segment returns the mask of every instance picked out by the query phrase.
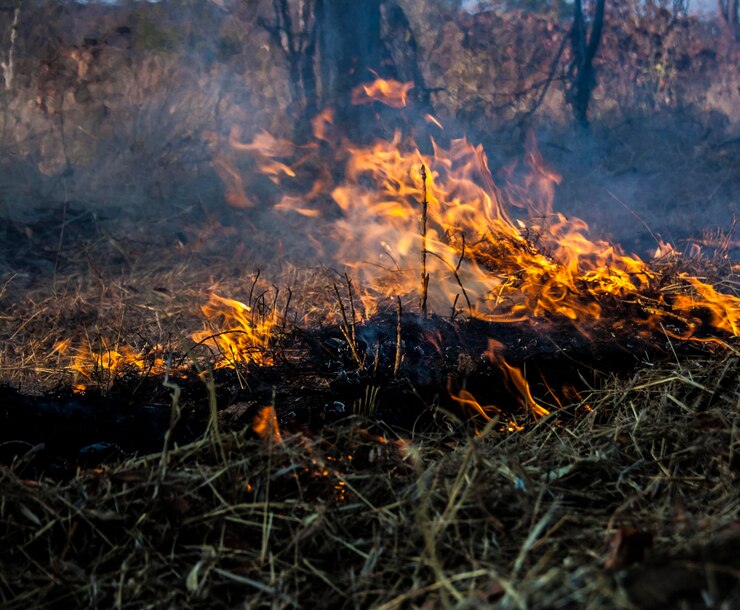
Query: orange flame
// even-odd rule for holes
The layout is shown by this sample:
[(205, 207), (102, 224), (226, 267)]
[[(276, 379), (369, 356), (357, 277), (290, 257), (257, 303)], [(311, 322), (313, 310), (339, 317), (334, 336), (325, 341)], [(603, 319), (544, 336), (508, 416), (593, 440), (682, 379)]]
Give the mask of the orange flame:
[[(299, 146), (261, 131), (250, 143), (242, 143), (237, 129), (229, 137), (230, 150), (250, 156), (253, 165), (283, 190), (275, 210), (303, 215), (309, 228), (308, 241), (334, 244), (333, 262), (343, 266), (351, 280), (361, 315), (367, 318), (385, 305), (393, 307), (400, 296), (405, 312), (419, 304), (421, 251), (429, 277), (427, 300), (428, 311), (463, 313), (489, 322), (528, 324), (539, 332), (568, 324), (588, 338), (598, 329), (609, 332), (619, 328), (646, 335), (658, 331), (686, 340), (725, 344), (711, 333), (740, 334), (738, 307), (740, 299), (686, 273), (668, 285), (663, 272), (607, 241), (590, 239), (586, 222), (554, 212), (553, 204), (560, 177), (546, 165), (533, 140), (525, 161), (528, 177), (515, 180), (511, 171), (505, 189), (496, 186), (484, 150), (462, 138), (443, 147), (434, 142), (431, 154), (421, 152), (412, 139), (398, 134), (369, 146), (342, 146), (332, 110), (324, 109), (312, 122), (315, 142)], [(354, 89), (353, 103), (381, 102), (397, 108), (405, 106), (412, 83), (378, 79)], [(248, 322), (236, 307), (224, 329), (240, 328), (248, 339), (243, 346), (215, 341), (223, 355), (264, 350), (271, 328)], [(533, 400), (521, 371), (496, 360), (527, 408), (540, 417), (548, 412)], [(232, 186), (230, 196), (239, 205), (247, 205), (248, 197), (234, 175), (222, 168)], [(328, 170), (322, 151), (345, 165), (341, 180)], [(334, 302), (313, 304), (331, 318)], [(426, 208), (426, 232), (421, 234), (422, 205)], [(311, 168), (309, 180), (298, 178), (301, 168)], [(674, 252), (665, 244), (660, 245), (659, 255)], [(436, 118), (428, 114), (426, 122), (442, 127)], [(228, 319), (222, 306), (211, 312)]]
[(66, 368), (75, 374), (72, 386), (75, 391), (86, 391), (90, 385), (101, 386), (105, 389), (109, 389), (118, 376), (126, 372), (145, 373), (160, 375), (165, 372), (166, 364), (161, 355), (162, 347), (157, 345), (145, 350), (138, 350), (126, 344), (109, 344), (106, 340), (101, 340), (101, 347), (94, 349), (88, 345), (83, 345), (74, 349), (72, 339), (65, 339), (56, 342), (52, 349), (55, 353), (71, 357), (71, 362)]
[(253, 430), (261, 439), (270, 440), (275, 443), (280, 443), (282, 440), (275, 411), (272, 406), (267, 406), (262, 408), (253, 420)]
[(379, 102), (391, 107), (400, 109), (406, 107), (408, 95), (409, 91), (414, 88), (414, 83), (410, 82), (402, 83), (393, 79), (383, 79), (379, 78), (372, 82), (360, 85), (352, 91), (352, 104), (357, 105), (368, 104), (374, 102)]
[[(348, 270), (367, 315), (372, 315), (386, 298), (390, 303), (400, 296), (408, 306), (418, 302), (420, 250), (425, 247), (429, 311), (446, 312), (452, 307), (489, 322), (529, 324), (541, 330), (565, 322), (589, 337), (599, 325), (608, 329), (628, 323), (649, 333), (668, 325), (667, 334), (689, 340), (713, 342), (696, 331), (709, 323), (715, 330), (738, 336), (738, 299), (686, 274), (679, 278), (679, 288), (665, 288), (662, 275), (636, 256), (629, 256), (607, 241), (588, 239), (588, 224), (577, 218), (568, 219), (553, 211), (554, 192), (561, 178), (546, 166), (533, 141), (527, 159), (528, 177), (502, 190), (495, 185), (484, 150), (464, 139), (452, 140), (446, 149), (434, 143), (432, 155), (421, 153), (413, 142), (396, 133), (393, 139), (365, 147), (348, 146), (334, 152), (336, 158), (346, 157), (344, 179), (337, 183), (324, 164), (316, 161), (312, 180), (292, 180), (274, 209), (298, 214), (316, 222), (307, 238), (314, 244), (321, 230), (323, 241), (335, 243), (335, 260)], [(260, 157), (256, 166), (280, 187), (283, 180), (295, 178), (297, 169), (318, 146), (309, 144), (299, 147), (261, 131), (248, 145), (238, 142), (239, 131), (232, 131), (230, 139), (232, 149)], [(333, 127), (333, 113), (327, 110), (313, 121), (316, 138), (338, 143)], [(365, 93), (408, 91), (407, 87), (380, 79), (360, 89)], [(230, 196), (240, 205), (248, 205), (235, 176), (230, 174)], [(420, 233), (421, 205), (427, 196), (427, 228), (424, 237)], [(622, 320), (604, 318), (604, 304), (609, 312), (625, 312)], [(326, 210), (327, 197), (338, 207), (335, 213)], [(426, 169), (426, 185), (422, 181), (421, 166)], [(327, 313), (333, 309), (330, 303), (322, 304)], [(291, 163), (290, 156), (302, 155)]]
[[(493, 417), (491, 414), (498, 415), (502, 414), (502, 411), (494, 405), (490, 405), (482, 406), (468, 390), (462, 390), (457, 396), (453, 395), (452, 399), (462, 406), (483, 417), (484, 421), (492, 421)], [(506, 424), (505, 430), (509, 432), (521, 431), (523, 427), (513, 420), (509, 419)]]
[(548, 410), (537, 403), (533, 397), (528, 383), (520, 370), (512, 366), (505, 361), (502, 355), (504, 347), (501, 343), (493, 339), (489, 339), (486, 355), (492, 363), (497, 365), (503, 371), (505, 383), (510, 386), (513, 393), (519, 397), (521, 405), (525, 410), (529, 411), (536, 417), (543, 417), (551, 414)]
[(216, 367), (233, 367), (240, 363), (271, 364), (271, 359), (266, 353), (270, 346), (275, 318), (275, 313), (264, 315), (256, 311), (251, 307), (238, 301), (211, 294), (208, 303), (201, 307), (203, 314), (215, 328), (196, 332), (191, 335), (192, 340), (199, 344), (207, 345), (216, 351), (220, 357)]

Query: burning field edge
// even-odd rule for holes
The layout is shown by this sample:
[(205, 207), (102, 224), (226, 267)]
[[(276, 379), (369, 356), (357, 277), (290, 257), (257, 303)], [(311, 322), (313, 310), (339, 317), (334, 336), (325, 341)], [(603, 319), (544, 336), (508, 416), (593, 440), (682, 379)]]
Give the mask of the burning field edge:
[[(696, 332), (683, 342), (668, 322), (647, 335), (636, 322), (596, 326), (587, 334), (562, 326), (543, 333), (527, 326), (403, 312), (354, 320), (350, 278), (294, 271), (291, 293), (271, 296), (264, 276), (248, 283), (237, 257), (231, 269), (220, 251), (185, 249), (155, 258), (150, 230), (146, 249), (91, 224), (83, 241), (55, 253), (55, 266), (9, 280), (0, 290), (6, 308), (0, 320), (6, 339), (3, 345), (0, 420), (0, 605), (4, 608), (132, 607), (211, 608), (262, 607), (733, 608), (740, 600), (740, 493), (740, 381), (736, 335), (707, 329), (712, 316), (703, 303), (690, 308)], [(734, 268), (724, 259), (671, 257), (654, 264), (661, 294), (681, 295), (688, 289), (674, 280), (686, 271), (735, 293)], [(334, 322), (303, 328), (286, 313), (319, 301), (334, 308)], [(226, 336), (250, 338), (241, 346), (205, 343)], [(605, 310), (619, 320), (625, 300), (610, 299)], [(267, 319), (272, 329), (263, 344), (260, 324)], [(488, 340), (492, 335), (506, 344), (505, 355)], [(217, 222), (200, 230), (224, 230)], [(736, 324), (736, 307), (726, 315)], [(214, 294), (235, 295), (245, 303)]]
[[(543, 16), (448, 13), (418, 40), (403, 10), (373, 2), (372, 27), (327, 27), (335, 3), (298, 3), (317, 41), (295, 47), (287, 2), (244, 3), (230, 15), (222, 1), (183, 16), (177, 2), (160, 41), (141, 18), (165, 25), (164, 3), (60, 14), (58, 44), (41, 45), (14, 8), (5, 73), (3, 167), (0, 234), (0, 608), (17, 608), (688, 608), (740, 608), (740, 372), (740, 285), (737, 278), (735, 126), (736, 67), (736, 41), (684, 13), (624, 6), (616, 13), (628, 26), (606, 28), (601, 64), (582, 63), (584, 18), (576, 2), (572, 30), (557, 11)], [(335, 66), (328, 59), (368, 46), (386, 49), (365, 65)], [(520, 42), (536, 36), (546, 52), (517, 58)], [(602, 28), (593, 23), (587, 47), (595, 54)], [(275, 29), (260, 14), (260, 4), (274, 8)], [(93, 23), (108, 24), (93, 36), (82, 35)], [(193, 36), (164, 36), (169, 26)], [(567, 126), (570, 104), (578, 126)]]
[(21, 472), (34, 451), (0, 471), (2, 535), (0, 597), (4, 608), (127, 607), (226, 608), (237, 607), (584, 607), (597, 608), (734, 607), (740, 598), (738, 459), (739, 428), (737, 355), (727, 352), (723, 357), (694, 358), (638, 369), (630, 379), (614, 378), (582, 398), (591, 410), (567, 407), (514, 433), (501, 433), (494, 420), (474, 436), (458, 430), (402, 435), (373, 420), (357, 415), (326, 426), (319, 435), (281, 433), (268, 411), (259, 437), (251, 424), (231, 431), (213, 418), (203, 439), (181, 446), (169, 443), (163, 451), (98, 468), (79, 470), (70, 480), (24, 479)]

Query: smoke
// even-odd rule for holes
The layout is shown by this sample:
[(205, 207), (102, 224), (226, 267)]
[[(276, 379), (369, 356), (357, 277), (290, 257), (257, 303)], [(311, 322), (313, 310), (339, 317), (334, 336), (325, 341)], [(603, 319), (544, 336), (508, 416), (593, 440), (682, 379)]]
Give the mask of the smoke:
[[(228, 251), (234, 247), (206, 237), (216, 233), (241, 244), (251, 266), (262, 266), (279, 258), (296, 265), (330, 264), (337, 249), (329, 230), (338, 222), (350, 222), (322, 188), (341, 179), (346, 158), (336, 154), (336, 144), (343, 134), (364, 145), (379, 137), (391, 140), (397, 130), (414, 135), (423, 153), (432, 152), (431, 135), (440, 146), (466, 133), (471, 142), (484, 142), (495, 177), (503, 183), (512, 178), (504, 169), (526, 157), (525, 134), (535, 129), (545, 163), (562, 175), (553, 203), (558, 211), (585, 218), (597, 234), (611, 237), (644, 255), (659, 239), (700, 239), (704, 230), (729, 226), (737, 212), (737, 145), (731, 142), (732, 117), (717, 125), (695, 111), (678, 114), (641, 110), (615, 121), (616, 112), (594, 121), (590, 135), (570, 128), (563, 102), (554, 86), (529, 125), (518, 123), (527, 109), (500, 103), (500, 89), (485, 90), (488, 73), (518, 70), (516, 62), (506, 68), (490, 50), (484, 30), (424, 2), (382, 3), (316, 3), (328, 16), (317, 30), (311, 65), (319, 79), (312, 93), (308, 72), (301, 72), (301, 96), (292, 91), (290, 56), (285, 54), (270, 2), (174, 3), (63, 4), (39, 1), (24, 3), (20, 19), (14, 88), (3, 98), (0, 149), (0, 214), (13, 221), (28, 221), (65, 206), (91, 211), (114, 231), (130, 225), (145, 233), (156, 219), (157, 241), (184, 242), (184, 248)], [(352, 106), (348, 93), (359, 84), (374, 79), (371, 70), (414, 84), (411, 103), (401, 110), (374, 103)], [(296, 140), (295, 154), (273, 157), (273, 162), (291, 162), (296, 175), (264, 174), (264, 156), (237, 154), (233, 142), (252, 142), (263, 133)], [(308, 135), (331, 105), (335, 112), (319, 139)], [(312, 116), (296, 103), (315, 93), (317, 105)], [(546, 46), (557, 45), (558, 24)], [(355, 51), (346, 56), (348, 32)], [(351, 38), (359, 22), (363, 36)], [(511, 47), (514, 56), (528, 49)]]

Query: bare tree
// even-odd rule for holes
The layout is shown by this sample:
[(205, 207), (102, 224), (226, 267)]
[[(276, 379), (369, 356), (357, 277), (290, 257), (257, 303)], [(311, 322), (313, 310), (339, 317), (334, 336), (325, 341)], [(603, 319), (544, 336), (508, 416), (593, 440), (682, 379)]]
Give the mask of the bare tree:
[(316, 6), (321, 0), (300, 0), (296, 3), (288, 0), (272, 0), (273, 20), (260, 19), (259, 24), (269, 32), (275, 45), (281, 49), (288, 64), (290, 93), (293, 106), (300, 115), (299, 122), (303, 123), (316, 113), (318, 101), (314, 65), (317, 33), (316, 20)]
[(587, 23), (583, 13), (583, 0), (574, 0), (574, 16), (570, 35), (571, 41), (571, 61), (568, 71), (568, 77), (567, 98), (573, 110), (576, 119), (583, 127), (588, 127), (588, 110), (592, 92), (596, 85), (596, 74), (593, 62), (600, 45), (604, 21), (605, 5), (605, 0), (596, 0), (592, 19)]
[(5, 88), (7, 92), (12, 89), (14, 74), (14, 58), (20, 14), (21, 4), (19, 0), (14, 7), (1, 9), (7, 12), (12, 12), (12, 21), (9, 27), (9, 37), (7, 53), (0, 51), (0, 70), (2, 70)]
[(717, 6), (720, 19), (727, 32), (733, 39), (737, 33), (740, 22), (740, 0), (718, 0), (718, 4)]

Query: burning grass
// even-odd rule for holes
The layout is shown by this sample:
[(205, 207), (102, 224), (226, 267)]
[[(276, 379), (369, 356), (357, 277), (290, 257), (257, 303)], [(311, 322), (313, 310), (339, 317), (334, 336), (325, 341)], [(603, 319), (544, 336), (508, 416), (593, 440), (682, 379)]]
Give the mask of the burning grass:
[[(649, 263), (604, 240), (589, 238), (585, 222), (553, 212), (555, 173), (546, 168), (534, 145), (527, 154), (528, 176), (497, 187), (483, 150), (460, 138), (421, 147), (401, 132), (368, 146), (352, 144), (333, 131), (331, 112), (314, 122), (315, 142), (300, 145), (262, 133), (243, 143), (236, 127), (226, 142), (214, 138), (214, 160), (233, 207), (255, 211), (244, 221), (242, 255), (272, 257), (285, 245), (270, 231), (259, 231), (256, 219), (300, 217), (311, 260), (324, 259), (341, 270), (276, 269), (276, 285), (257, 274), (249, 285), (235, 255), (232, 274), (224, 273), (224, 249), (210, 254), (177, 238), (179, 263), (160, 254), (151, 260), (105, 234), (106, 249), (120, 255), (112, 269), (99, 263), (92, 244), (73, 262), (59, 240), (49, 292), (37, 300), (31, 291), (13, 302), (2, 365), (22, 380), (45, 374), (74, 390), (33, 398), (3, 387), (12, 404), (0, 411), (7, 426), (3, 443), (2, 564), (0, 594), (6, 607), (137, 606), (143, 603), (173, 607), (294, 606), (663, 607), (678, 603), (732, 604), (740, 569), (729, 549), (738, 542), (738, 301), (733, 266), (726, 251), (715, 261), (684, 259), (661, 242), (659, 257)], [(402, 110), (408, 90), (401, 84), (377, 81), (361, 98)], [(649, 575), (667, 574), (657, 586)], [(327, 160), (340, 169), (322, 172)]]
[[(740, 411), (737, 356), (719, 359), (696, 359), (640, 369), (628, 380), (611, 379), (599, 390), (516, 433), (501, 433), (494, 424), (469, 437), (464, 427), (421, 434), (391, 430), (357, 416), (325, 428), (320, 435), (277, 433), (269, 414), (234, 430), (212, 420), (208, 435), (193, 443), (91, 470), (79, 470), (69, 481), (27, 480), (22, 475), (25, 457), (0, 470), (2, 563), (0, 594), (4, 607), (138, 607), (228, 608), (235, 605), (295, 607), (620, 607), (732, 607), (740, 598), (738, 559), (740, 495), (737, 488)], [(253, 431), (262, 425), (262, 439)]]
[[(13, 455), (0, 470), (1, 598), (3, 607), (225, 607), (262, 605), (336, 607), (676, 607), (731, 607), (738, 599), (738, 455), (740, 411), (736, 339), (727, 333), (722, 343), (681, 342), (664, 333), (656, 353), (627, 335), (571, 332), (534, 335), (522, 325), (402, 314), (361, 323), (354, 313), (363, 305), (351, 281), (336, 274), (296, 272), (293, 292), (276, 293), (264, 279), (247, 283), (238, 264), (229, 274), (220, 255), (177, 263), (177, 257), (139, 266), (133, 245), (126, 272), (102, 265), (107, 277), (81, 272), (90, 257), (67, 263), (78, 272), (58, 275), (53, 289), (18, 290), (6, 284), (4, 374), (30, 390), (29, 380), (68, 384), (87, 372), (88, 391), (75, 398), (102, 410), (118, 408), (108, 419), (155, 409), (165, 417), (162, 439), (149, 429), (148, 442), (163, 449), (150, 454), (124, 446), (101, 460), (83, 460), (82, 453), (62, 456), (63, 469), (44, 461), (49, 442), (2, 442), (3, 455)], [(664, 259), (662, 288), (671, 300), (691, 294), (680, 273), (715, 279), (719, 269), (705, 260)], [(307, 332), (295, 312), (318, 302), (331, 302), (338, 322)], [(209, 330), (198, 347), (190, 334), (204, 322), (198, 311), (211, 294), (243, 295), (243, 301), (221, 297), (210, 301)], [(78, 348), (109, 355), (94, 368), (78, 367), (61, 352)], [(246, 337), (253, 359), (239, 358), (219, 337)], [(113, 353), (135, 355), (129, 367), (105, 367)], [(51, 437), (73, 435), (74, 428), (56, 427)], [(507, 341), (508, 352), (488, 340), (491, 334)], [(77, 327), (75, 342), (57, 344)], [(91, 428), (99, 434), (108, 421), (98, 419)], [(241, 312), (240, 329), (227, 314)], [(607, 373), (626, 358), (618, 376)], [(138, 354), (165, 345), (142, 360)], [(177, 365), (192, 365), (178, 378)], [(128, 425), (141, 437), (141, 422)], [(214, 282), (215, 268), (227, 279)], [(722, 288), (732, 290), (731, 272)], [(488, 354), (480, 363), (470, 354)]]
[[(175, 57), (136, 64), (147, 90), (174, 79), (181, 83), (156, 96), (124, 139), (102, 107), (96, 148), (75, 146), (70, 130), (90, 136), (77, 115), (88, 114), (81, 101), (68, 109), (51, 94), (37, 99), (44, 122), (59, 121), (58, 153), (41, 155), (38, 171), (59, 174), (64, 196), (54, 223), (5, 226), (0, 262), (14, 273), (0, 288), (0, 379), (16, 387), (0, 386), (0, 597), (3, 607), (254, 607), (606, 607), (732, 606), (738, 599), (738, 424), (740, 311), (731, 233), (712, 246), (716, 259), (682, 257), (656, 237), (657, 255), (629, 254), (614, 243), (589, 235), (586, 222), (557, 213), (553, 205), (559, 179), (532, 143), (523, 158), (525, 169), (491, 168), (482, 147), (449, 132), (434, 114), (407, 108), (415, 85), (381, 78), (357, 87), (350, 99), (377, 122), (374, 142), (345, 128), (332, 108), (322, 109), (293, 143), (273, 123), (245, 119), (249, 101), (220, 95), (202, 79), (194, 97)], [(111, 235), (91, 212), (76, 213), (67, 186), (95, 200), (101, 184), (84, 176), (110, 144), (116, 153), (115, 172), (102, 166), (122, 201), (168, 196), (168, 168), (209, 165), (197, 192), (210, 192), (218, 175), (230, 212), (202, 201), (175, 214), (200, 218), (194, 223), (164, 220), (125, 240)], [(75, 48), (77, 91), (93, 99), (104, 80), (86, 77), (108, 65)], [(142, 186), (126, 172), (133, 167), (157, 169)], [(248, 284), (245, 264), (270, 267)], [(135, 103), (142, 92), (129, 86), (127, 69), (122, 84)]]

